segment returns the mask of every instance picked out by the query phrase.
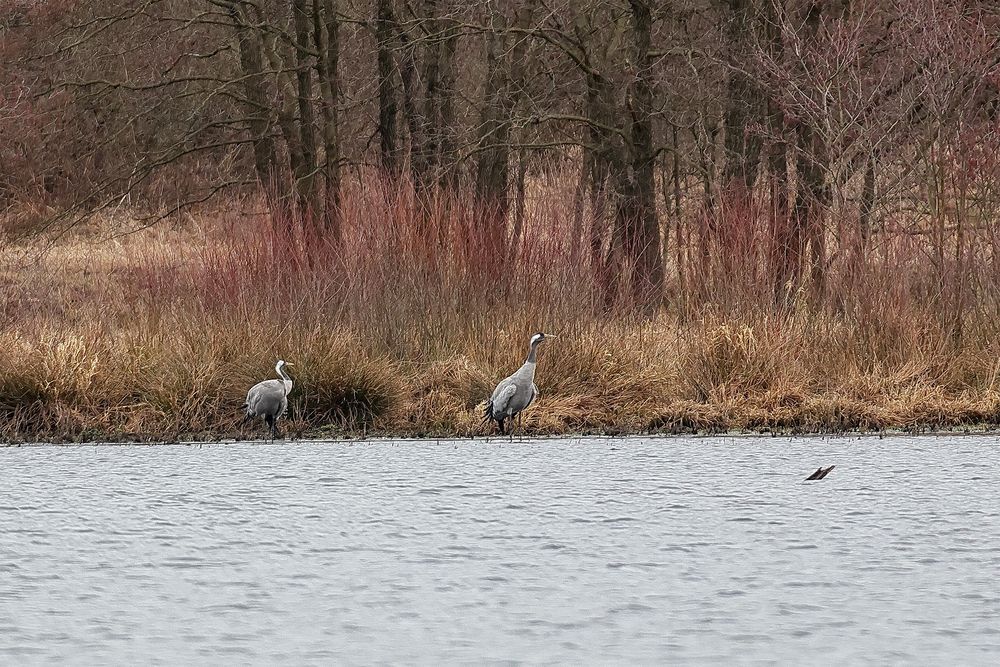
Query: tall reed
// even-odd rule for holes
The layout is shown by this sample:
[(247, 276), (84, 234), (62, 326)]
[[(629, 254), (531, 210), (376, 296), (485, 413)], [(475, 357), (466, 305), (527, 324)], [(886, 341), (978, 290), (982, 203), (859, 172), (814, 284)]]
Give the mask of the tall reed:
[(887, 227), (862, 247), (852, 220), (834, 218), (829, 224), (831, 249), (820, 286), (803, 279), (781, 286), (773, 219), (761, 202), (723, 201), (711, 217), (689, 218), (683, 234), (669, 235), (665, 304), (651, 319), (627, 299), (608, 300), (597, 263), (580, 239), (594, 221), (574, 220), (571, 190), (535, 186), (519, 240), (511, 243), (509, 230), (469, 197), (420, 194), (405, 184), (370, 181), (350, 184), (344, 192), (339, 243), (314, 220), (266, 215), (252, 198), (192, 213), (187, 222), (105, 239), (116, 220), (102, 219), (36, 254), (44, 240), (6, 248), (0, 291), (0, 436), (7, 440), (122, 438), (144, 440), (227, 437), (258, 433), (238, 423), (246, 388), (271, 375), (277, 357), (296, 362), (288, 425), (293, 434), (371, 433), (461, 435), (479, 432), (478, 406), (496, 382), (520, 363), (531, 331), (544, 330), (561, 334), (542, 354), (538, 378), (542, 398), (526, 417), (526, 428), (539, 433), (725, 430), (919, 429), (995, 423), (1000, 407), (997, 329), (1000, 236), (992, 217), (945, 240), (953, 250), (943, 256), (919, 229)]

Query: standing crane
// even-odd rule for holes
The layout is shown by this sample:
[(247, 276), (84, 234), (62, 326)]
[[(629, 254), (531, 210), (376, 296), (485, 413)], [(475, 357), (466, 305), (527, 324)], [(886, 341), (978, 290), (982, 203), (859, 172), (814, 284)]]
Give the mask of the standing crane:
[(250, 389), (243, 407), (246, 412), (245, 422), (262, 416), (270, 429), (272, 440), (277, 436), (277, 420), (284, 415), (287, 409), (287, 398), (293, 386), (292, 380), (287, 374), (284, 369), (293, 365), (282, 360), (278, 360), (275, 370), (280, 379), (272, 379), (259, 382)]
[(525, 362), (519, 369), (499, 383), (486, 403), (483, 424), (492, 421), (496, 422), (500, 433), (506, 433), (505, 423), (517, 416), (532, 403), (538, 394), (534, 379), (538, 346), (549, 338), (555, 338), (555, 335), (538, 332), (531, 337), (529, 351)]

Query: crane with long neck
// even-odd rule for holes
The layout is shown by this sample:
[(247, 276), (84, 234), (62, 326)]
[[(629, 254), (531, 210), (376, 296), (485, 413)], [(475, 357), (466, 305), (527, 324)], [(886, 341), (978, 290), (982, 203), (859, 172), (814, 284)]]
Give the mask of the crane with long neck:
[(491, 421), (496, 422), (500, 434), (506, 433), (505, 424), (516, 417), (532, 403), (539, 394), (534, 381), (539, 346), (549, 338), (555, 338), (555, 335), (538, 332), (531, 337), (527, 357), (520, 368), (497, 385), (485, 407), (483, 423)]

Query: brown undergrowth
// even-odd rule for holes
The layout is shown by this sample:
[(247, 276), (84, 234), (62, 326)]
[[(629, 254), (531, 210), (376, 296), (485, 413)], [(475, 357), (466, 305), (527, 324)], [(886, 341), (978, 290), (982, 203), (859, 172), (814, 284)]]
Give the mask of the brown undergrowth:
[(105, 216), (56, 239), (6, 240), (0, 276), (0, 437), (6, 441), (258, 437), (262, 427), (240, 427), (240, 406), (250, 384), (271, 376), (278, 357), (295, 363), (287, 431), (298, 436), (377, 434), (421, 436), (481, 434), (480, 405), (498, 380), (521, 364), (530, 332), (540, 329), (560, 334), (542, 349), (537, 381), (542, 397), (524, 416), (523, 430), (539, 434), (655, 432), (909, 430), (996, 424), (1000, 419), (1000, 382), (992, 250), (984, 245), (943, 272), (927, 264), (911, 237), (887, 238), (860, 268), (856, 261), (830, 267), (821, 297), (806, 287), (776, 306), (766, 234), (750, 225), (741, 234), (758, 234), (734, 262), (722, 245), (712, 246), (715, 260), (672, 268), (665, 306), (653, 317), (641, 317), (623, 301), (609, 309), (587, 261), (575, 253), (566, 202), (553, 197), (534, 202), (522, 242), (505, 254), (484, 241), (478, 216), (457, 201), (418, 203), (410, 190), (356, 189), (345, 197), (342, 241), (335, 246), (316, 225), (272, 221), (245, 202), (133, 233), (129, 217)]

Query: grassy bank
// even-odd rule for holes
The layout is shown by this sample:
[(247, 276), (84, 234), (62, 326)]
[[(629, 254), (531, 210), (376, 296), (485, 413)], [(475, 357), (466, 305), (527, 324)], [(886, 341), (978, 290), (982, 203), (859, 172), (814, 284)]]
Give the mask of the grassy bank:
[(775, 306), (773, 254), (765, 225), (745, 211), (703, 238), (686, 238), (679, 250), (672, 236), (666, 304), (653, 318), (640, 317), (624, 300), (610, 305), (579, 247), (567, 196), (549, 195), (532, 204), (521, 246), (506, 259), (481, 240), (476, 215), (457, 201), (421, 209), (410, 193), (372, 189), (346, 196), (343, 241), (336, 247), (306, 224), (274, 225), (249, 202), (235, 202), (225, 210), (202, 211), (135, 233), (129, 216), (104, 216), (59, 237), (6, 238), (0, 277), (0, 440), (38, 440), (215, 438), (262, 434), (262, 425), (241, 429), (239, 408), (250, 384), (272, 376), (277, 357), (296, 363), (287, 432), (294, 434), (464, 435), (480, 432), (480, 405), (497, 381), (522, 363), (530, 333), (540, 329), (561, 335), (542, 349), (537, 380), (542, 399), (525, 414), (524, 429), (533, 433), (747, 430), (825, 431), (940, 428), (1000, 423), (1000, 352), (992, 233), (965, 239), (961, 252), (933, 263), (924, 235), (886, 233), (861, 260), (844, 255), (829, 265), (822, 289), (804, 282)]

